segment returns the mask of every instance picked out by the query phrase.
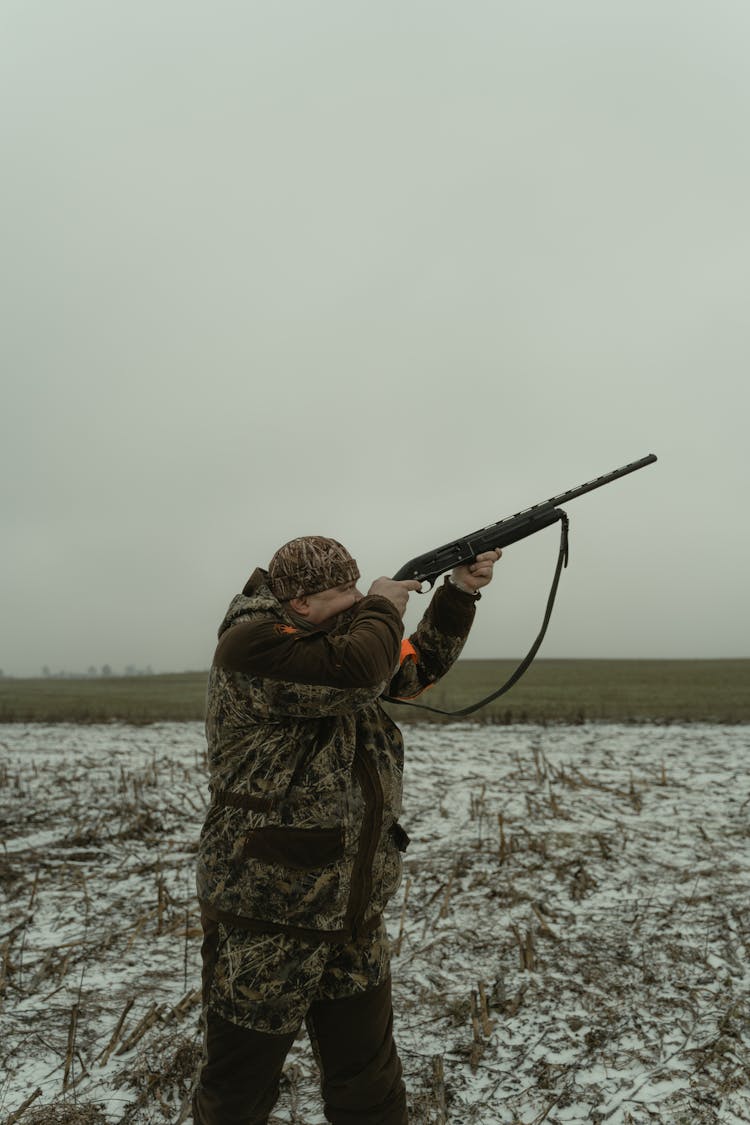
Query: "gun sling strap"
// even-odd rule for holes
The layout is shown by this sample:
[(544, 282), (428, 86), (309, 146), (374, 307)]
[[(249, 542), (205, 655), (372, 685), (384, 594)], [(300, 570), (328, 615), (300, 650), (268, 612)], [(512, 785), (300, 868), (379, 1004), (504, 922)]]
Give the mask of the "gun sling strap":
[(532, 662), (544, 639), (552, 612), (562, 569), (568, 565), (568, 517), (564, 511), (560, 514), (561, 530), (560, 544), (555, 571), (540, 630), (530, 650), (506, 682), (498, 689), (476, 703), (459, 710), (449, 711), (388, 696), (381, 697), (386, 701), (404, 706), (415, 707), (438, 714), (454, 717), (466, 717), (510, 690), (526, 671)]

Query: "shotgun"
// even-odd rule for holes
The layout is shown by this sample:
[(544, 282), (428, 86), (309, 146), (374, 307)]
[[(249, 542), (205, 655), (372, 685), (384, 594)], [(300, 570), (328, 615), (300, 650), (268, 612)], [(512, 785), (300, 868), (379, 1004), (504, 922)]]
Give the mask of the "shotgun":
[(439, 576), (457, 566), (472, 562), (480, 553), (497, 548), (503, 548), (535, 533), (563, 519), (565, 514), (561, 506), (586, 493), (604, 486), (657, 460), (653, 453), (642, 458), (537, 504), (412, 559), (401, 567), (394, 576), (394, 580), (413, 579), (427, 584), (430, 589)]
[(527, 655), (504, 684), (485, 698), (460, 710), (448, 711), (388, 696), (382, 697), (388, 702), (417, 708), (452, 717), (468, 716), (508, 691), (520, 678), (533, 660), (543, 640), (549, 622), (562, 569), (568, 562), (568, 518), (561, 506), (586, 493), (604, 486), (657, 460), (653, 453), (506, 518), (436, 549), (427, 552), (409, 561), (393, 576), (395, 580), (413, 579), (432, 587), (439, 576), (459, 565), (472, 562), (481, 552), (507, 546), (533, 534), (557, 522), (561, 521), (561, 538), (557, 564), (540, 631)]

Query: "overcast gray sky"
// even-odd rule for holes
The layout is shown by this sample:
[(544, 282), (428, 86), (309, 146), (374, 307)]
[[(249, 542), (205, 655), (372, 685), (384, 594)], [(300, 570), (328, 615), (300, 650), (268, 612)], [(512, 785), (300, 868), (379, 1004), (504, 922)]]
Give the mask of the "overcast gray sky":
[[(0, 19), (2, 150), (2, 635), (0, 665), (8, 674), (131, 664), (175, 671), (209, 666), (219, 618), (252, 569), (295, 534), (320, 533), (339, 537), (359, 559), (365, 584), (411, 556), (653, 451), (659, 463), (571, 504), (571, 555), (542, 657), (748, 657), (748, 427), (750, 338), (750, 7), (745, 0), (515, 0), (256, 3), (251, 0), (6, 0)], [(558, 546), (555, 528), (508, 549), (480, 610), (466, 656), (519, 656), (537, 630)]]

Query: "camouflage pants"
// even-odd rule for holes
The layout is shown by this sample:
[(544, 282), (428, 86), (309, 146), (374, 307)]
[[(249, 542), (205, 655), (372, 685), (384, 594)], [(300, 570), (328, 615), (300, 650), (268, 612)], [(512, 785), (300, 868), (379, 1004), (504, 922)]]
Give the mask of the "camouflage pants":
[(310, 944), (279, 935), (250, 935), (204, 919), (204, 955), (205, 1041), (203, 1066), (194, 1099), (194, 1125), (265, 1125), (277, 1099), (284, 1060), (304, 1019), (319, 1067), (326, 1118), (335, 1125), (407, 1125), (408, 1119), (402, 1069), (394, 1041), (387, 937), (383, 925), (359, 945)]
[(360, 942), (340, 945), (328, 943), (313, 944), (281, 934), (253, 934), (204, 918), (203, 971), (204, 1004), (224, 1019), (241, 1027), (271, 1034), (285, 1034), (298, 1031), (313, 1001), (341, 999), (373, 989), (389, 976), (390, 965), (388, 937), (383, 922)]

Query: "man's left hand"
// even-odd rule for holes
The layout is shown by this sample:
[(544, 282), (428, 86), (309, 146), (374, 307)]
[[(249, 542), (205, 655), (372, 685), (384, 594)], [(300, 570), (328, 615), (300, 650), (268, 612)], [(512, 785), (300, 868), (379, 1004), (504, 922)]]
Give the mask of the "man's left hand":
[(502, 557), (502, 550), (498, 548), (478, 555), (472, 563), (456, 567), (452, 570), (452, 579), (460, 588), (464, 588), (467, 592), (475, 593), (492, 581), (494, 564)]

